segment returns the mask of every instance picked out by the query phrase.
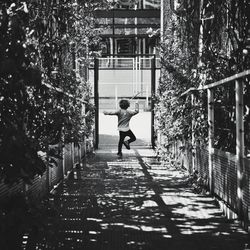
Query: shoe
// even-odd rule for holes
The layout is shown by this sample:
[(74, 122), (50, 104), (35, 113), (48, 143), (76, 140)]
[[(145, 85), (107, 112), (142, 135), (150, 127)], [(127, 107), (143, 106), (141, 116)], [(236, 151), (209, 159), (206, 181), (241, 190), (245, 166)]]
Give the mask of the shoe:
[(123, 143), (128, 150), (130, 149), (130, 146), (128, 141), (124, 141)]
[(118, 152), (117, 155), (120, 157), (122, 157), (122, 152)]

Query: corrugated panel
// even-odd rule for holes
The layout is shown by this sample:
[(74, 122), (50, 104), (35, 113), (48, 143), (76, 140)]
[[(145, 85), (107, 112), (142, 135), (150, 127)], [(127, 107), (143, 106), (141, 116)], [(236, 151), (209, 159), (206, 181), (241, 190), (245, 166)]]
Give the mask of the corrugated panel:
[(250, 183), (250, 161), (249, 159), (245, 159), (244, 170), (243, 194), (243, 207), (245, 214), (245, 216), (249, 221), (250, 217)]
[(2, 199), (6, 197), (7, 195), (8, 197), (8, 189), (7, 185), (6, 185), (3, 183), (1, 183), (0, 186), (0, 199)]
[(214, 157), (213, 156), (214, 172), (213, 174), (214, 178), (214, 192), (225, 201), (233, 208), (236, 210), (237, 206), (237, 169), (235, 155), (234, 155), (217, 150), (215, 150)]
[(186, 143), (182, 145), (186, 148), (185, 149), (184, 152), (182, 149), (183, 155), (184, 164), (185, 168), (190, 172), (188, 173), (191, 173), (193, 172), (192, 165), (192, 145), (190, 143)]
[(84, 157), (86, 153), (85, 150), (85, 142), (82, 142), (81, 145), (81, 157)]
[(74, 146), (74, 163), (79, 163), (80, 162), (79, 151), (80, 150), (78, 146)]
[(46, 172), (44, 172), (42, 176), (35, 176), (35, 177), (32, 184), (28, 186), (28, 195), (34, 198), (39, 198), (45, 195), (48, 191), (47, 182), (46, 184), (47, 179), (46, 176)]
[[(48, 189), (50, 189), (54, 187), (63, 177), (63, 172), (62, 168), (63, 168), (62, 160), (58, 160), (58, 166), (56, 167), (50, 168), (50, 167), (46, 170), (42, 176), (35, 176), (33, 182), (32, 180), (32, 185), (28, 185), (27, 188), (28, 195), (35, 198), (40, 197), (44, 195), (48, 192)], [(19, 180), (21, 181), (12, 185), (6, 185), (2, 182), (1, 184), (0, 182), (0, 200), (5, 198), (5, 197), (13, 195), (24, 191), (24, 185), (22, 180)], [(75, 157), (75, 162), (80, 160), (79, 151), (78, 147), (75, 147), (74, 152), (72, 152), (72, 144), (67, 144), (65, 147), (64, 151), (65, 167), (65, 173), (72, 170), (73, 166), (72, 156), (73, 157)], [(49, 178), (48, 180), (46, 179)]]
[(72, 155), (72, 148), (71, 144), (66, 144), (65, 147), (64, 151), (65, 167), (65, 173), (66, 173), (72, 169), (73, 168)]
[(58, 160), (57, 165), (56, 167), (50, 168), (50, 185), (52, 189), (54, 186), (55, 185), (61, 180), (63, 176), (62, 175), (62, 161), (60, 160)]
[(209, 175), (209, 170), (208, 155), (208, 151), (205, 147), (197, 146), (196, 148), (195, 161), (195, 165), (199, 175), (201, 177), (204, 179), (207, 179)]
[(17, 183), (12, 184), (14, 185), (6, 185), (3, 183), (0, 184), (0, 199), (6, 198), (7, 197), (24, 191), (23, 190), (24, 185), (22, 180), (21, 180)]

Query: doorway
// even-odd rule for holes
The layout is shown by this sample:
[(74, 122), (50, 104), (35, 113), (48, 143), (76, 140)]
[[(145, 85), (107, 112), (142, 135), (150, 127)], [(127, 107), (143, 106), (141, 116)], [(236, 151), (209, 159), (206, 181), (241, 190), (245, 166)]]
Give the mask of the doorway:
[(130, 124), (131, 130), (135, 133), (137, 140), (133, 145), (154, 148), (155, 144), (154, 121), (154, 102), (156, 75), (156, 60), (155, 55), (113, 55), (102, 58), (96, 58), (94, 64), (94, 100), (96, 109), (95, 118), (95, 148), (100, 148), (110, 146), (116, 146), (118, 142), (117, 120), (117, 116), (104, 116), (103, 111), (105, 110), (109, 111), (119, 109), (119, 101), (122, 99), (128, 99), (130, 102), (130, 109), (134, 109), (135, 103), (137, 100), (139, 103), (140, 111), (138, 115), (134, 116), (131, 120)]

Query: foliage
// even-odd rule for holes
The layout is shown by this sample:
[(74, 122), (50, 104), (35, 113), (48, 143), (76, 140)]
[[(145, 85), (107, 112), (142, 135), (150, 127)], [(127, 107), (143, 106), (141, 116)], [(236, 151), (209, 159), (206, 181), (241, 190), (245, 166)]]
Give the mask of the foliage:
[[(250, 20), (248, 15), (250, 8), (248, 1), (224, 1), (206, 0), (197, 2), (193, 0), (183, 0), (177, 9), (173, 9), (167, 12), (167, 23), (162, 44), (162, 68), (161, 79), (159, 88), (158, 103), (156, 109), (157, 129), (162, 131), (165, 139), (163, 144), (167, 145), (176, 140), (190, 140), (192, 131), (193, 131), (196, 140), (206, 143), (207, 133), (207, 109), (206, 111), (207, 100), (206, 93), (200, 92), (194, 94), (193, 106), (190, 94), (182, 97), (181, 94), (191, 87), (197, 88), (199, 86), (213, 82), (242, 71), (248, 69), (250, 65), (249, 46), (249, 30)], [(235, 103), (233, 94), (235, 89), (231, 88), (217, 88), (215, 94), (215, 105), (216, 109), (215, 116), (216, 127), (215, 136), (215, 143), (216, 147), (232, 152), (235, 147), (235, 116), (234, 111)], [(245, 94), (249, 92), (249, 85), (247, 81)], [(249, 120), (249, 115), (246, 115), (244, 119)], [(248, 107), (248, 98), (246, 98), (246, 106)]]
[[(193, 116), (197, 116), (197, 123), (200, 119), (199, 115), (204, 109), (202, 102), (197, 102), (195, 107), (191, 106), (190, 96), (181, 98), (180, 97), (184, 91), (191, 87), (197, 87), (199, 83), (199, 78), (197, 77), (196, 60), (193, 59), (190, 51), (186, 49), (188, 43), (182, 38), (183, 34), (183, 30), (180, 20), (174, 16), (171, 19), (171, 24), (166, 32), (162, 46), (162, 71), (159, 89), (158, 102), (156, 108), (156, 117), (158, 126), (157, 129), (161, 131), (165, 137), (165, 142), (166, 146), (176, 140), (190, 139), (191, 135), (191, 126), (190, 126)], [(196, 133), (197, 137), (202, 136), (203, 134), (204, 127), (197, 127)]]
[[(81, 68), (87, 66), (90, 53), (89, 47), (94, 47), (99, 41), (98, 35), (100, 31), (94, 29), (95, 21), (92, 15), (94, 9), (105, 7), (105, 1), (97, 0), (76, 2), (69, 0), (52, 1), (44, 0), (35, 0), (27, 2), (5, 0), (0, 3), (0, 127), (0, 178), (11, 184), (21, 178), (28, 182), (35, 175), (44, 173), (46, 165), (37, 152), (46, 152), (48, 157), (50, 145), (57, 144), (61, 141), (68, 142), (78, 142), (83, 140), (84, 136), (88, 136), (91, 132), (93, 120), (93, 107), (90, 101), (90, 88), (85, 75), (76, 71), (76, 58), (81, 57)], [(82, 112), (82, 101), (86, 101), (85, 108), (90, 111), (86, 118)]]

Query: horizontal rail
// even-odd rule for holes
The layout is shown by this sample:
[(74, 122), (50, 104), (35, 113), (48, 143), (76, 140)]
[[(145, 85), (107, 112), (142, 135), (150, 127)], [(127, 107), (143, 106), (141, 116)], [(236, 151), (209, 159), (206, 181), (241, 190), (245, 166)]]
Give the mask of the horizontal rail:
[(103, 54), (103, 57), (98, 58), (98, 59), (102, 58), (111, 57), (117, 56), (115, 57), (126, 57), (124, 58), (130, 57), (134, 58), (135, 57), (140, 57), (138, 56), (143, 57), (152, 57), (150, 58), (155, 57), (157, 56), (154, 54)]
[(160, 9), (139, 9), (135, 10), (129, 9), (110, 9), (108, 10), (95, 10), (94, 12), (94, 16), (97, 18), (139, 18), (160, 18)]
[(191, 88), (190, 88), (181, 94), (181, 98), (182, 97), (192, 92), (197, 91), (199, 90), (193, 87)]
[[(106, 82), (101, 82), (100, 81), (99, 86), (104, 85), (118, 85), (116, 86), (123, 85), (133, 85), (136, 83), (134, 82), (112, 82), (114, 83)], [(152, 83), (150, 82), (143, 82), (138, 84), (142, 85), (149, 85)]]
[(190, 93), (197, 91), (211, 89), (227, 83), (231, 83), (231, 82), (250, 75), (250, 70), (247, 70), (240, 73), (238, 73), (234, 75), (223, 79), (213, 83), (199, 87), (200, 88), (193, 88), (195, 87), (190, 88), (181, 94), (181, 98), (182, 97)]
[(250, 75), (250, 70), (245, 70), (247, 71), (244, 71), (240, 73), (238, 73), (234, 75), (218, 81), (201, 87), (197, 89), (199, 90), (203, 90), (210, 89), (216, 87), (217, 87), (226, 83), (229, 83), (233, 81)]

